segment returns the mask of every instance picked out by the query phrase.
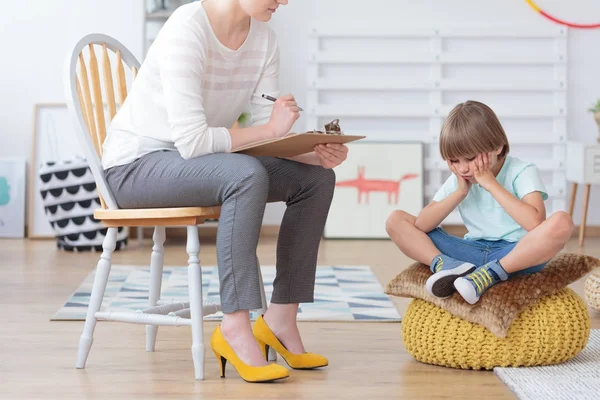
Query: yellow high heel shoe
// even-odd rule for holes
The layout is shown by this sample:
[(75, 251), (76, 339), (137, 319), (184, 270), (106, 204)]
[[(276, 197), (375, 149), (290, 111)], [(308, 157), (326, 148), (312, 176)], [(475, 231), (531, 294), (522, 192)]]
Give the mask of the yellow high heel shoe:
[(269, 365), (259, 367), (251, 366), (243, 362), (237, 355), (231, 346), (227, 342), (218, 325), (211, 338), (211, 346), (216, 357), (220, 365), (221, 377), (225, 378), (225, 370), (226, 362), (229, 361), (234, 367), (242, 379), (248, 382), (256, 383), (259, 382), (269, 382), (289, 377), (289, 371), (282, 366), (273, 363)]
[(265, 357), (268, 361), (268, 351), (270, 347), (277, 351), (291, 368), (296, 369), (313, 369), (326, 366), (328, 365), (328, 359), (320, 355), (312, 353), (294, 354), (287, 350), (267, 325), (262, 316), (259, 316), (253, 327), (253, 332)]

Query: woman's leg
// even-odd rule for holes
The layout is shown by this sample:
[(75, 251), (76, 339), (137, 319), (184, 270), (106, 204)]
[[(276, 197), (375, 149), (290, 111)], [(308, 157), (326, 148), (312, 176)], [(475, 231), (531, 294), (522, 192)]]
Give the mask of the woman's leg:
[(221, 302), (224, 316), (221, 328), (227, 340), (242, 360), (251, 365), (264, 365), (265, 361), (252, 334), (248, 310), (262, 308), (256, 250), (269, 188), (269, 178), (263, 165), (253, 157), (235, 154), (216, 154), (185, 160), (176, 152), (157, 152), (146, 156), (131, 164), (109, 170), (106, 175), (120, 208), (151, 208), (207, 206), (222, 205), (217, 237), (217, 256), (219, 268)]
[(258, 157), (269, 175), (269, 187), (268, 202), (285, 202), (287, 207), (281, 224), (277, 247), (277, 269), (270, 306), (264, 316), (265, 322), (286, 348), (293, 353), (303, 353), (304, 349), (296, 323), (296, 317), (299, 303), (313, 302), (318, 249), (332, 199), (335, 183), (335, 175), (333, 170), (288, 160), (269, 157)]

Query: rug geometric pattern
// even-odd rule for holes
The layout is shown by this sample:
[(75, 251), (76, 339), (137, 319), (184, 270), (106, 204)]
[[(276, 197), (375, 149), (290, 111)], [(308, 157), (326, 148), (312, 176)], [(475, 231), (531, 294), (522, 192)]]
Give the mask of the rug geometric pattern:
[[(383, 288), (368, 266), (321, 266), (317, 268), (315, 291), (315, 303), (301, 303), (297, 320), (302, 321), (346, 321), (399, 322), (401, 318), (389, 297), (383, 293)], [(113, 265), (100, 311), (134, 311), (148, 307), (148, 290), (150, 279), (149, 267), (121, 265)], [(95, 269), (88, 276), (54, 316), (51, 320), (84, 320), (89, 302)], [(161, 300), (168, 302), (188, 301), (187, 267), (164, 266), (161, 292)], [(218, 269), (213, 266), (202, 267), (202, 275), (204, 300), (219, 303), (219, 290)], [(272, 283), (275, 276), (275, 267), (271, 266), (261, 266), (267, 300), (269, 303), (273, 288)], [(220, 320), (223, 314), (219, 313), (205, 317), (206, 320)], [(254, 312), (251, 318), (257, 318)]]
[(593, 329), (585, 349), (571, 360), (559, 365), (523, 368), (495, 368), (493, 372), (522, 400), (600, 400), (600, 330)]

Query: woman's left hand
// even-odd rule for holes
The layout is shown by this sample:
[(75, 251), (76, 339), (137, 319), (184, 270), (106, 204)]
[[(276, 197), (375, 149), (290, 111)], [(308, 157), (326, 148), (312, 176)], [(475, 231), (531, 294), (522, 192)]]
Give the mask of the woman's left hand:
[(482, 187), (487, 190), (497, 181), (492, 171), (492, 153), (482, 153), (477, 156), (474, 162), (475, 169), (474, 172), (474, 177), (478, 184)]
[(322, 167), (329, 169), (333, 168), (339, 165), (346, 160), (348, 151), (348, 146), (341, 144), (322, 144), (315, 146), (315, 153), (319, 160)]

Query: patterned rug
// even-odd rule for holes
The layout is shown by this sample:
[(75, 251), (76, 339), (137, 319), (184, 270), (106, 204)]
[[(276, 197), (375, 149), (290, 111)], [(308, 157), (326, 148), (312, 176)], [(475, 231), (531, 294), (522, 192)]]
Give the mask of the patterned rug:
[[(383, 288), (369, 267), (363, 266), (342, 267), (334, 266), (317, 267), (314, 303), (300, 304), (298, 321), (354, 321), (399, 322), (401, 318), (389, 297), (383, 293)], [(150, 275), (148, 267), (113, 265), (101, 310), (124, 311), (132, 311), (147, 308)], [(51, 320), (85, 320), (87, 308), (90, 298), (94, 275), (93, 270), (80, 286), (54, 316)], [(161, 291), (161, 300), (168, 302), (179, 302), (188, 300), (187, 267), (165, 267), (163, 271), (163, 281)], [(219, 290), (218, 269), (214, 267), (202, 267), (202, 274), (204, 299), (219, 304)], [(272, 283), (275, 276), (275, 268), (271, 266), (261, 266), (267, 300), (270, 301), (273, 287)], [(206, 320), (220, 320), (223, 314), (219, 313), (205, 317)]]
[(495, 372), (504, 383), (522, 400), (595, 400), (600, 399), (600, 330), (592, 330), (586, 347), (578, 356), (562, 364), (551, 366), (523, 368), (494, 368)]

